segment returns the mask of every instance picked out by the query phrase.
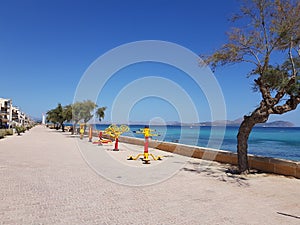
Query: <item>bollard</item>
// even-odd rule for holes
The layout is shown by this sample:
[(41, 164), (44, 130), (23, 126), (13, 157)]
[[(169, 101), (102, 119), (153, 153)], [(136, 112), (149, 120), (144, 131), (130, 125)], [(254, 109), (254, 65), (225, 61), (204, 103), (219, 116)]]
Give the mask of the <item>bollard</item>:
[(92, 125), (90, 125), (89, 130), (89, 142), (92, 142), (92, 139), (93, 129)]

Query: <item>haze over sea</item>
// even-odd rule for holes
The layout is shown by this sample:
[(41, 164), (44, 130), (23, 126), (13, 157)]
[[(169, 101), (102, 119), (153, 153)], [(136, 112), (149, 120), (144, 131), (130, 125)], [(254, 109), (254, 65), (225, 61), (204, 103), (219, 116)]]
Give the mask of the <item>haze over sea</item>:
[[(255, 127), (252, 132), (249, 139), (249, 147), (248, 152), (255, 155), (286, 159), (291, 160), (300, 161), (300, 127)], [(184, 144), (202, 146), (200, 147), (218, 148), (218, 146), (215, 142), (221, 141), (221, 145), (219, 149), (236, 152), (238, 127), (227, 126), (225, 130), (224, 140), (217, 140), (221, 133), (223, 128), (219, 127), (214, 127), (214, 136), (216, 139), (209, 143), (212, 127), (208, 126), (195, 127), (181, 126), (173, 126), (169, 125), (165, 126), (150, 126), (150, 128), (155, 130), (159, 135), (152, 138), (153, 139), (170, 142), (176, 142)], [(144, 125), (130, 125), (130, 132), (122, 134), (125, 136), (131, 136), (141, 138), (143, 138), (143, 135), (132, 132), (144, 128)], [(101, 130), (105, 129), (109, 125), (96, 125), (96, 128)]]

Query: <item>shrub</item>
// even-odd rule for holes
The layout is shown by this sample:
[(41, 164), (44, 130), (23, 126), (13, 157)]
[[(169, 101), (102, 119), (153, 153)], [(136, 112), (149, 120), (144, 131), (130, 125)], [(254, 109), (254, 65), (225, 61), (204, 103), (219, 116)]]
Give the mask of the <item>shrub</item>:
[(32, 129), (33, 127), (33, 125), (27, 125), (26, 128), (28, 130)]
[(0, 139), (5, 137), (5, 133), (6, 133), (5, 129), (0, 129)]
[(6, 129), (5, 131), (5, 135), (13, 135), (13, 129)]
[(22, 126), (21, 127), (21, 132), (25, 133), (26, 129), (26, 127)]
[(15, 128), (17, 133), (18, 133), (19, 136), (22, 131), (22, 127), (20, 126), (16, 126)]

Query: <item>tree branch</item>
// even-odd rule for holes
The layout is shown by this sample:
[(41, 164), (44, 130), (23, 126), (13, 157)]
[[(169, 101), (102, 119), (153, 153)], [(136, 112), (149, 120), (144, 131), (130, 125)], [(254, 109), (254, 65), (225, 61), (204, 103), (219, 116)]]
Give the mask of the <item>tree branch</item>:
[(296, 70), (294, 61), (292, 53), (293, 43), (292, 36), (290, 39), (289, 51), (288, 53), (289, 57), (292, 67), (292, 76), (296, 76)]
[(286, 102), (286, 103), (280, 106), (276, 106), (269, 109), (269, 113), (272, 114), (283, 114), (290, 111), (295, 110), (300, 102), (300, 97), (298, 96), (290, 96), (290, 97)]
[(281, 99), (286, 93), (286, 89), (290, 87), (291, 85), (295, 83), (296, 79), (295, 79), (296, 77), (294, 76), (292, 77), (291, 77), (287, 85), (284, 87), (279, 91), (277, 93), (274, 98), (274, 105), (278, 104)]
[(264, 12), (264, 8), (262, 1), (260, 1), (259, 4), (259, 8), (261, 23), (262, 28), (264, 37), (265, 44), (265, 48), (266, 52), (265, 55), (264, 68), (268, 68), (267, 67), (269, 63), (269, 57), (270, 53), (269, 48), (269, 37), (268, 39), (266, 24)]
[(257, 66), (260, 67), (261, 67), (261, 63), (259, 59), (257, 54), (253, 52), (254, 51), (250, 48), (249, 47), (250, 52), (255, 58), (258, 63)]
[(262, 95), (263, 100), (267, 100), (271, 98), (271, 96), (269, 88), (265, 86), (261, 80), (260, 76), (259, 78), (254, 80), (255, 83), (257, 84)]

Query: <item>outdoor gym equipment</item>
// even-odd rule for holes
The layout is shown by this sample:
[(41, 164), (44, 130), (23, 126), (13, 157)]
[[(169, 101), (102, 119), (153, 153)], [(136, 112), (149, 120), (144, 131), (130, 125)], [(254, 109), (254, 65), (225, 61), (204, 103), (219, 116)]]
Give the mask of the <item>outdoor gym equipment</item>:
[(80, 124), (80, 139), (83, 139), (84, 132), (84, 128), (85, 124)]
[(115, 139), (115, 146), (113, 150), (115, 151), (119, 151), (118, 144), (118, 139), (121, 134), (129, 131), (130, 130), (128, 126), (124, 125), (116, 126), (118, 125), (113, 124), (111, 125), (107, 128), (105, 130), (105, 134), (107, 134), (113, 138)]
[(148, 152), (149, 144), (149, 137), (155, 136), (159, 136), (157, 135), (159, 134), (151, 133), (155, 131), (156, 130), (152, 130), (148, 127), (150, 126), (145, 126), (145, 128), (143, 129), (137, 130), (139, 131), (134, 131), (134, 133), (144, 134), (145, 139), (144, 146), (144, 153), (141, 153), (136, 156), (137, 157), (129, 156), (128, 160), (136, 160), (142, 156), (143, 156), (142, 160), (144, 164), (150, 164), (149, 154), (155, 161), (157, 160), (161, 160), (162, 158), (163, 157), (159, 156), (156, 157), (152, 154)]
[(104, 132), (100, 131), (98, 136), (99, 138), (99, 140), (98, 141), (94, 141), (93, 144), (99, 144), (97, 145), (107, 144), (111, 144), (112, 142), (112, 141), (108, 139), (104, 139), (103, 137), (103, 133)]

